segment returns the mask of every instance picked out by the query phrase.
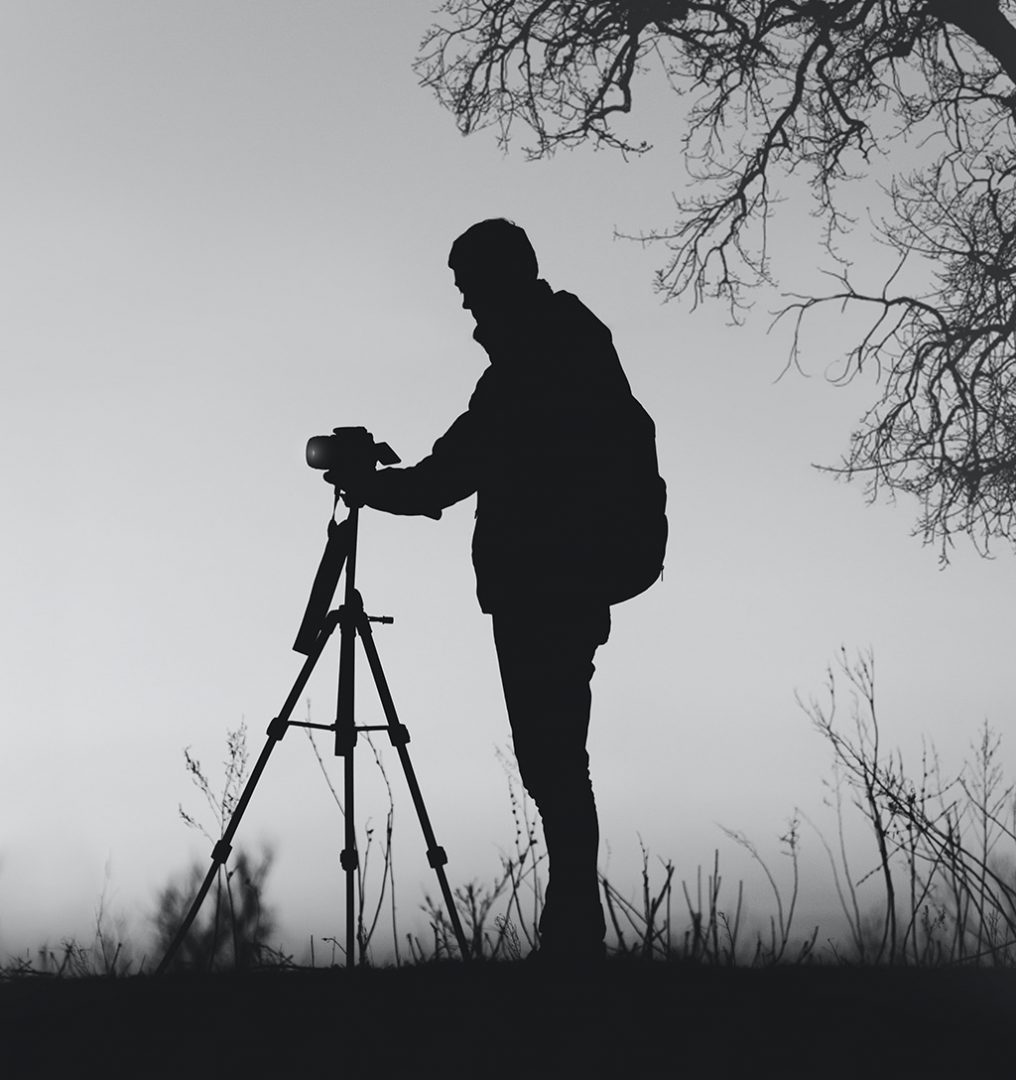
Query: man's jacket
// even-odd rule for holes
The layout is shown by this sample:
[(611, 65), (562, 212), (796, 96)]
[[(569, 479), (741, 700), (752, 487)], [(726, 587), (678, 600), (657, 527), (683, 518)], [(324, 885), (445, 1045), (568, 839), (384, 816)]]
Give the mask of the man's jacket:
[[(439, 517), (441, 509), (478, 493), (472, 551), (480, 606), (487, 613), (535, 603), (587, 608), (617, 602), (648, 586), (662, 570), (662, 547), (657, 537), (648, 553), (638, 551), (648, 480), (665, 534), (665, 486), (658, 476), (653, 422), (632, 394), (608, 330), (573, 294), (552, 291), (541, 279), (532, 300), (508, 329), (496, 334), (478, 324), (474, 335), (492, 361), (477, 383), (467, 409), (436, 442), (430, 455), (414, 466), (377, 472), (362, 496), (367, 505), (384, 511)], [(649, 579), (632, 589), (630, 561), (649, 555)]]

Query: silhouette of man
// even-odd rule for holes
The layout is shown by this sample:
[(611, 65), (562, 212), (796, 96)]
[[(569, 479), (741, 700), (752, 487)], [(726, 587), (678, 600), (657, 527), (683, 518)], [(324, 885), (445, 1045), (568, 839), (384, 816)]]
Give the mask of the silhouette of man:
[(602, 958), (605, 926), (597, 878), (598, 823), (586, 749), (594, 653), (610, 634), (610, 562), (611, 498), (623, 481), (623, 464), (639, 415), (649, 421), (632, 395), (607, 329), (573, 294), (554, 291), (539, 275), (536, 255), (524, 230), (503, 218), (475, 223), (453, 243), (448, 262), (465, 307), (476, 320), (473, 336), (490, 358), (465, 411), (415, 467), (379, 470), (352, 496), (372, 508), (399, 514), (423, 514), (439, 519), (442, 508), (478, 494), (472, 551), (480, 608), (490, 615), (515, 752), (523, 783), (540, 812), (549, 858), (549, 883), (539, 927), (541, 959), (569, 961)]

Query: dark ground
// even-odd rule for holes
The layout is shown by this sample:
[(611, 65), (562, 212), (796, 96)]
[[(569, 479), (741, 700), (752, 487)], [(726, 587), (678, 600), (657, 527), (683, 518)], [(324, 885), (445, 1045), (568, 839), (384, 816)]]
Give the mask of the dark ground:
[(382, 970), (274, 970), (244, 975), (61, 979), (30, 975), (0, 983), (0, 1075), (10, 1079), (62, 1077), (71, 1071), (102, 1077), (211, 1077), (328, 1074), (339, 1078), (443, 1076), (450, 1077), (685, 1077), (696, 1071), (711, 1078), (753, 1076), (956, 1077), (966, 1079), (1013, 1076), (1016, 1063), (1016, 971), (956, 969), (941, 970), (822, 967), (723, 970), (611, 961), (598, 970), (573, 974), (535, 970), (532, 965), (444, 965)]

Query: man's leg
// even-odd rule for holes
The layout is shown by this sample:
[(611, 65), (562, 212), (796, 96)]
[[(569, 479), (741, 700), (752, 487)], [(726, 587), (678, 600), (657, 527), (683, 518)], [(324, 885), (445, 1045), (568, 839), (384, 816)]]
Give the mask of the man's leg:
[(595, 649), (607, 640), (610, 624), (608, 607), (579, 614), (545, 617), (536, 614), (494, 613), (494, 634), (515, 751), (523, 783), (540, 811), (550, 864), (550, 879), (540, 929), (542, 948), (547, 954), (586, 955), (601, 953), (605, 928), (597, 879), (598, 822), (588, 768), (586, 744), (591, 702), (590, 684)]

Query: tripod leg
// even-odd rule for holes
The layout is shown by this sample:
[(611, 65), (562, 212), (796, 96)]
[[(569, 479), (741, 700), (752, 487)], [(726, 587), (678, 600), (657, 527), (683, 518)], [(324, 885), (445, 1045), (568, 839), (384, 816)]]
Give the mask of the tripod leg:
[(345, 873), (346, 887), (346, 942), (347, 966), (356, 966), (357, 960), (355, 949), (356, 874), (359, 864), (355, 827), (354, 752), (357, 736), (354, 714), (355, 645), (358, 623), (348, 584), (356, 565), (351, 561), (347, 574), (347, 598), (340, 611), (340, 649), (337, 708), (335, 726), (335, 754), (344, 758), (344, 846), (340, 854), (340, 865)]
[(388, 724), (389, 736), (399, 755), (427, 845), (427, 860), (435, 870), (453, 929), (463, 960), (469, 961), (470, 953), (444, 869), (447, 859), (444, 849), (438, 845), (425, 807), (422, 795), (407, 749), (409, 738), (408, 729), (399, 721), (393, 700), (377, 652), (368, 618), (363, 612), (362, 601), (359, 607), (357, 627)]
[(271, 721), (267, 730), (268, 738), (245, 786), (222, 837), (213, 847), (212, 864), (187, 913), (154, 974), (159, 975), (166, 970), (186, 936), (218, 871), (228, 858), (231, 851), (231, 842), (272, 751), (287, 730), (290, 716), (322, 652), (338, 621), (338, 613), (332, 612), (327, 616), (317, 637), (278, 716)]

